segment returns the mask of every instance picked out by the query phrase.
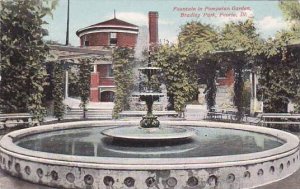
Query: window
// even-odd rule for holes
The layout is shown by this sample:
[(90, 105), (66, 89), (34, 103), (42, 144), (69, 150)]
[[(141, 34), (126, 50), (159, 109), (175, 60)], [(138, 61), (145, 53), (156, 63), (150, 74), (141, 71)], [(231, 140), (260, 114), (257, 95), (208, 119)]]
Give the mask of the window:
[(89, 46), (89, 41), (85, 40), (87, 41), (84, 41), (84, 46)]
[(83, 46), (89, 46), (89, 40), (88, 42), (87, 37), (88, 36), (84, 35), (83, 40)]
[(110, 45), (117, 45), (117, 33), (110, 33)]
[(108, 66), (108, 70), (107, 77), (113, 77), (113, 68), (111, 64), (109, 65)]

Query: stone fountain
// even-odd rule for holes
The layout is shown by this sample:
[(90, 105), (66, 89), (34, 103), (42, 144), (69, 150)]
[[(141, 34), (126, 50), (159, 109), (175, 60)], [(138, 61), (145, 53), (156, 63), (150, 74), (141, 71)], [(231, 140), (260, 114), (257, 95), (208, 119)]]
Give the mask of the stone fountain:
[(126, 139), (127, 140), (139, 140), (143, 142), (150, 142), (155, 143), (157, 139), (158, 141), (175, 140), (182, 140), (191, 138), (194, 134), (193, 130), (181, 127), (160, 127), (160, 123), (157, 116), (153, 115), (153, 103), (159, 100), (160, 96), (161, 98), (165, 94), (154, 91), (151, 82), (153, 76), (157, 74), (161, 69), (157, 67), (153, 67), (150, 57), (150, 51), (149, 53), (148, 66), (146, 67), (139, 68), (139, 71), (143, 74), (147, 76), (147, 82), (146, 86), (144, 90), (134, 94), (133, 96), (139, 97), (141, 101), (145, 101), (146, 106), (147, 108), (147, 112), (145, 116), (143, 116), (139, 126), (131, 127), (121, 127), (109, 129), (102, 131), (102, 134), (113, 138), (116, 140)]

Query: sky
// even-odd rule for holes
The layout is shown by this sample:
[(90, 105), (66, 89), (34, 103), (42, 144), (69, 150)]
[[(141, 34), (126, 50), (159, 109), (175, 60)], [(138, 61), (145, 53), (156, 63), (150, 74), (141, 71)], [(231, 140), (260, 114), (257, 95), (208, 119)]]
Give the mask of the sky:
[[(240, 1), (216, 0), (205, 1), (199, 0), (70, 0), (70, 45), (79, 46), (79, 39), (75, 34), (77, 30), (97, 23), (114, 18), (114, 9), (116, 12), (116, 18), (120, 19), (139, 26), (148, 26), (148, 11), (157, 11), (159, 14), (159, 37), (161, 41), (167, 40), (171, 42), (176, 42), (178, 34), (181, 26), (190, 21), (199, 21), (213, 25), (217, 27), (222, 27), (226, 23), (230, 21), (242, 21), (248, 18), (253, 18), (259, 32), (264, 38), (273, 37), (276, 32), (289, 27), (286, 23), (278, 6), (278, 1), (270, 1), (256, 0), (248, 1), (238, 0)], [(45, 28), (48, 29), (49, 35), (44, 39), (56, 41), (63, 44), (66, 42), (67, 0), (59, 0), (57, 7), (53, 12), (53, 16), (45, 18), (49, 25), (45, 25)]]

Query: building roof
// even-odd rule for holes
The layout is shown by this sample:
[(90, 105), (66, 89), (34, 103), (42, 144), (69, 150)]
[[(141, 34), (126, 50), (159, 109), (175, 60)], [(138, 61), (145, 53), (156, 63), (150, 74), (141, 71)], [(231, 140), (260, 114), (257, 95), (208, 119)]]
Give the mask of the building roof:
[(95, 24), (89, 26), (84, 28), (79, 29), (76, 33), (77, 36), (83, 35), (87, 32), (94, 33), (92, 32), (110, 31), (108, 30), (122, 31), (130, 33), (134, 33), (137, 34), (138, 32), (138, 26), (135, 25), (124, 21), (116, 18), (114, 18), (109, 20)]
[(89, 27), (94, 26), (109, 26), (113, 25), (118, 26), (122, 26), (135, 27), (139, 27), (135, 25), (124, 21), (122, 20), (116, 19), (118, 18), (115, 18), (102, 22), (89, 26)]

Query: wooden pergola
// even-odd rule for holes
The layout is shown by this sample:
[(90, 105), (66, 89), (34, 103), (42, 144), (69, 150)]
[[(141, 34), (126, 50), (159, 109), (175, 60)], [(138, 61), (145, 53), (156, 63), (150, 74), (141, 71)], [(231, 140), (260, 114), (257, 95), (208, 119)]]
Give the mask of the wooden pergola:
[(68, 87), (69, 83), (68, 70), (69, 65), (73, 65), (80, 64), (80, 59), (90, 58), (94, 58), (96, 59), (92, 64), (94, 67), (94, 72), (96, 72), (96, 65), (99, 64), (107, 64), (112, 62), (112, 50), (108, 50), (97, 48), (75, 47), (71, 46), (55, 45), (49, 45), (50, 49), (50, 55), (47, 60), (46, 63), (61, 63), (65, 65), (65, 98), (69, 97), (68, 96)]
[(73, 62), (77, 64), (79, 59), (95, 57), (111, 59), (112, 51), (110, 50), (99, 49), (93, 48), (73, 47), (73, 46), (53, 45), (49, 45), (50, 49), (50, 54), (54, 57), (49, 57), (48, 61), (66, 61), (71, 60), (75, 61)]

